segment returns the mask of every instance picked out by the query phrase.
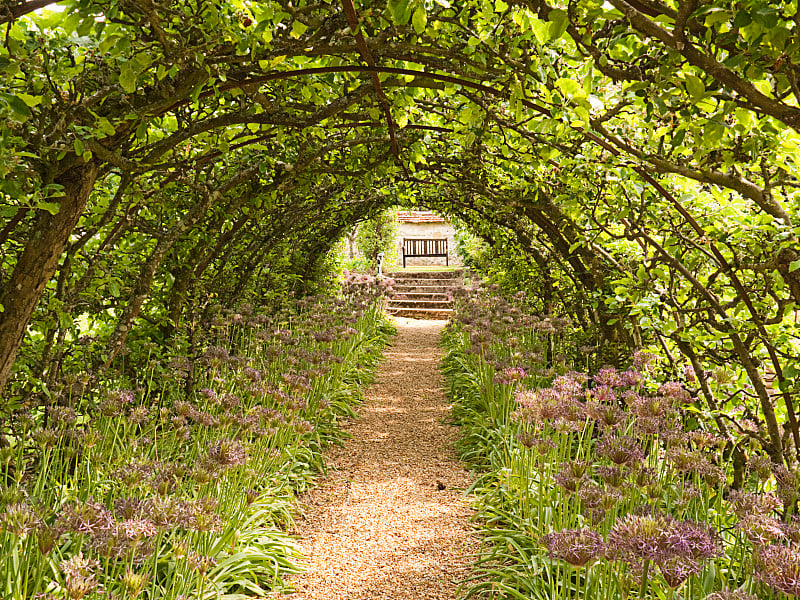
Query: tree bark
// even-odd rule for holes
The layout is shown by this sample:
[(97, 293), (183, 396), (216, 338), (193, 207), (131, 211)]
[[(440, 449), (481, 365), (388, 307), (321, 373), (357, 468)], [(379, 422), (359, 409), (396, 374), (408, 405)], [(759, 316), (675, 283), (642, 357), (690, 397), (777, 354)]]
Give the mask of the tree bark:
[(97, 164), (89, 162), (71, 168), (56, 178), (54, 182), (64, 186), (64, 196), (61, 200), (59, 213), (53, 215), (43, 210), (39, 211), (28, 241), (11, 275), (0, 292), (0, 303), (4, 307), (0, 316), (0, 393), (8, 382), (13, 364), (23, 340), (32, 315), (47, 283), (55, 273), (61, 256), (77, 223), (87, 204), (98, 174)]

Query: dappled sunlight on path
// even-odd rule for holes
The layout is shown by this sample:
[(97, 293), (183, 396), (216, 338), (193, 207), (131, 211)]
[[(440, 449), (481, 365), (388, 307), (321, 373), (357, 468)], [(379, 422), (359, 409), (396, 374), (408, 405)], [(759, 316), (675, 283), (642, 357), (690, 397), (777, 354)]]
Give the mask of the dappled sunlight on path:
[(442, 354), (438, 344), (443, 322), (399, 319), (397, 336), (388, 350), (376, 383), (367, 392), (367, 401), (360, 411), (362, 418), (350, 425), (351, 440), (330, 452), (331, 474), (316, 489), (300, 498), (305, 517), (297, 520), (301, 546), (308, 559), (308, 572), (294, 580), (297, 591), (289, 597), (294, 600), (317, 599), (455, 599), (459, 581), (469, 574), (470, 561), (478, 543), (471, 531), (468, 504), (461, 491), (468, 485), (468, 475), (451, 450), (456, 429), (443, 423), (450, 409), (441, 390), (442, 379), (437, 367)]

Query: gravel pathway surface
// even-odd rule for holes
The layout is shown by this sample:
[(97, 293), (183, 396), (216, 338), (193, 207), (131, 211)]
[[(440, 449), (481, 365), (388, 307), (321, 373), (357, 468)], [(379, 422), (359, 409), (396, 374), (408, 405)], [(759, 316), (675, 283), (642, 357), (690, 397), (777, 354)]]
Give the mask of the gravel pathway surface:
[(471, 561), (479, 543), (469, 523), (471, 512), (462, 491), (469, 485), (469, 476), (451, 448), (458, 431), (445, 423), (450, 409), (442, 390), (443, 381), (438, 367), (442, 352), (438, 344), (444, 322), (396, 318), (399, 333), (387, 351), (375, 384), (366, 391), (366, 401), (359, 412), (361, 417), (347, 427), (352, 436), (345, 446), (332, 449), (329, 455), (330, 474), (315, 489), (299, 498), (304, 517), (298, 518), (296, 533), (308, 562), (308, 571), (292, 580), (297, 590), (288, 596), (289, 600), (374, 599), (454, 599), (459, 582), (469, 575)]

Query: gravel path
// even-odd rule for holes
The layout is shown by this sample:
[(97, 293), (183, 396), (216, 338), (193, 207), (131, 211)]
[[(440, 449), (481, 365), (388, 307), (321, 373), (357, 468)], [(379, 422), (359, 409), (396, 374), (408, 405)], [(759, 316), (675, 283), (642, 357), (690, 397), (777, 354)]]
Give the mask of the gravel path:
[(457, 430), (443, 423), (450, 410), (441, 388), (439, 335), (444, 322), (397, 318), (398, 334), (386, 354), (375, 384), (365, 392), (367, 399), (360, 411), (361, 417), (347, 428), (353, 437), (342, 447), (333, 448), (328, 457), (332, 472), (319, 486), (299, 499), (305, 517), (298, 519), (297, 532), (303, 552), (308, 559), (308, 571), (293, 581), (297, 591), (287, 597), (291, 600), (374, 599), (455, 599), (458, 583), (470, 574), (471, 555), (477, 551), (478, 541), (471, 531), (469, 506), (461, 491), (469, 485), (468, 475), (451, 448)]

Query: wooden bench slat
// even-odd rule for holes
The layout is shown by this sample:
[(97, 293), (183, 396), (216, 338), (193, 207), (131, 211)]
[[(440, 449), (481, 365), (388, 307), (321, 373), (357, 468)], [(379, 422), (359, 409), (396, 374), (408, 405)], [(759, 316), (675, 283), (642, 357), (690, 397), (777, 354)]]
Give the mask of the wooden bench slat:
[(448, 243), (448, 239), (414, 239), (404, 238), (402, 250), (403, 254), (403, 267), (406, 268), (406, 257), (444, 257), (446, 260), (446, 266), (449, 266)]

